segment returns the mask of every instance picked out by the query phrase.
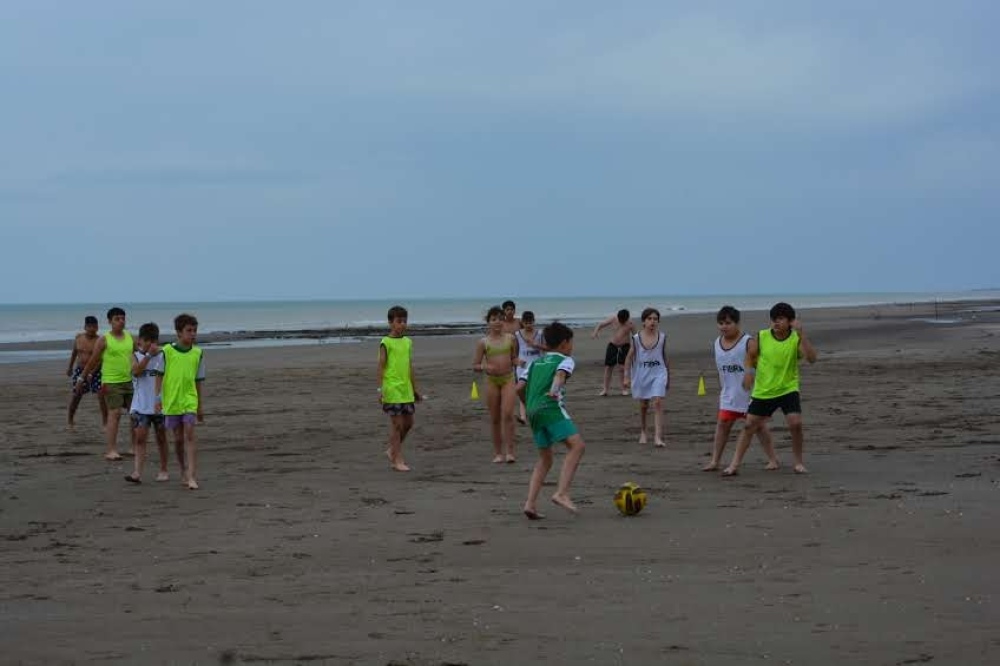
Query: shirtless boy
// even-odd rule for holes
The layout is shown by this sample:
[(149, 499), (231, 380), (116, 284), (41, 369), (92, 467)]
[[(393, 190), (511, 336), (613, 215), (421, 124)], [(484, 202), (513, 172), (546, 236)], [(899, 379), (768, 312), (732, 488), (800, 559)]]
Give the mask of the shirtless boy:
[(511, 299), (503, 302), (501, 306), (503, 314), (502, 323), (502, 328), (503, 332), (512, 335), (521, 329), (521, 319), (515, 316), (516, 310), (516, 305)]
[(598, 323), (593, 332), (592, 337), (597, 339), (601, 330), (609, 326), (615, 326), (615, 329), (606, 349), (603, 388), (599, 396), (605, 396), (609, 395), (612, 374), (616, 366), (621, 367), (622, 377), (622, 395), (628, 395), (629, 392), (625, 382), (625, 360), (629, 350), (631, 337), (635, 332), (635, 327), (630, 318), (630, 312), (626, 309), (621, 309), (617, 313)]
[(98, 321), (96, 317), (88, 315), (85, 319), (84, 331), (76, 335), (66, 374), (72, 380), (72, 395), (68, 412), (68, 428), (73, 429), (75, 425), (75, 415), (84, 393), (94, 393), (97, 397), (102, 418), (102, 425), (106, 425), (108, 414), (108, 410), (104, 396), (101, 392), (101, 376), (99, 372), (95, 373), (90, 382), (83, 381), (84, 369), (94, 351), (95, 346), (98, 340)]

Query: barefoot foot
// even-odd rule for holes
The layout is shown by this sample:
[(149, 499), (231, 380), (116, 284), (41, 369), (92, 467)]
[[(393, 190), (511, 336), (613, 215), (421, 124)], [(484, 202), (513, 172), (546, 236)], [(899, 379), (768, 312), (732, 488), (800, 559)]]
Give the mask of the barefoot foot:
[(799, 463), (793, 467), (794, 473), (799, 474), (807, 474), (808, 472), (807, 468), (803, 464)]
[(658, 448), (665, 448), (666, 446), (665, 442), (664, 442), (660, 439), (656, 439), (654, 443), (654, 446)]
[(556, 494), (551, 497), (552, 502), (575, 514), (578, 513), (578, 509), (568, 496)]
[(516, 461), (516, 457), (512, 454), (507, 454), (505, 459), (506, 463), (515, 463)]
[(723, 470), (721, 474), (724, 477), (738, 476), (738, 469), (730, 466)]
[(604, 397), (608, 396), (608, 392), (607, 390), (603, 390), (599, 392), (598, 396), (600, 397)]
[(493, 463), (503, 463), (504, 461), (504, 457), (500, 454), (498, 454), (493, 457), (492, 462)]
[(159, 482), (164, 482), (169, 480), (169, 475), (167, 471), (162, 471), (157, 474), (156, 481)]
[(779, 469), (780, 465), (777, 461), (771, 461), (765, 466), (765, 470), (767, 470), (771, 471)]
[(141, 484), (141, 478), (137, 475), (133, 473), (125, 476), (125, 480), (130, 483), (137, 484)]
[(532, 508), (525, 507), (523, 510), (524, 515), (530, 520), (540, 520), (544, 518), (543, 514), (538, 513), (536, 509)]
[(708, 472), (719, 471), (719, 464), (716, 462), (710, 462), (703, 466), (702, 471)]
[(189, 490), (195, 490), (199, 489), (199, 486), (197, 482), (192, 478), (187, 481), (186, 486)]
[(398, 461), (392, 465), (392, 470), (400, 472), (407, 472), (412, 469), (402, 461)]
[(122, 456), (116, 452), (109, 452), (104, 455), (104, 459), (108, 461), (118, 461), (122, 460)]
[(643, 431), (640, 435), (638, 442), (640, 444), (647, 444), (648, 442), (647, 434)]

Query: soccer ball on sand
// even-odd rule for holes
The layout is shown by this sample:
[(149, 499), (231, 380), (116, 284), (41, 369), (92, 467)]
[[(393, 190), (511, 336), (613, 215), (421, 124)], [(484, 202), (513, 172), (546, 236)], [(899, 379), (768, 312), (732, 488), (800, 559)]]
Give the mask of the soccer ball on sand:
[(626, 482), (617, 491), (614, 496), (613, 501), (615, 505), (621, 514), (627, 516), (632, 516), (636, 515), (642, 511), (648, 501), (647, 493), (639, 486), (632, 482)]

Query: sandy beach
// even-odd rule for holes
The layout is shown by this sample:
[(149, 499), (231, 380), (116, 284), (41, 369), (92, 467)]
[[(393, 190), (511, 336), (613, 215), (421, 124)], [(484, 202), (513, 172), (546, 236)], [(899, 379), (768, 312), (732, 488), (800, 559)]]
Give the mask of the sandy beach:
[[(638, 445), (638, 407), (630, 397), (598, 397), (605, 341), (576, 331), (577, 371), (568, 385), (568, 407), (589, 446), (573, 490), (581, 515), (548, 508), (546, 521), (528, 522), (520, 512), (535, 454), (527, 428), (519, 429), (517, 464), (492, 465), (485, 405), (470, 398), (474, 336), (415, 337), (414, 369), (430, 400), (420, 405), (406, 451), (412, 473), (392, 473), (383, 454), (387, 425), (375, 395), (376, 340), (341, 345), (207, 350), (206, 423), (200, 427), (200, 491), (184, 491), (172, 460), (171, 482), (155, 484), (150, 463), (140, 487), (123, 482), (132, 462), (105, 463), (96, 402), (85, 396), (72, 434), (64, 429), (69, 392), (64, 360), (4, 366), (0, 379), (0, 655), (6, 664), (360, 664), (425, 666), (499, 664), (1000, 664), (1000, 531), (1000, 314), (990, 302), (934, 310), (934, 304), (803, 311), (800, 315), (821, 357), (802, 371), (807, 476), (791, 474), (788, 433), (779, 415), (773, 425), (783, 469), (765, 472), (760, 449), (752, 448), (740, 476), (730, 479), (699, 471), (710, 451), (717, 404), (717, 382), (710, 345), (717, 332), (712, 314), (665, 318), (673, 375), (667, 406), (667, 449)], [(618, 516), (610, 500), (616, 486), (631, 479), (649, 490), (651, 505), (635, 519)], [(748, 332), (767, 326), (765, 313), (748, 313), (742, 322)], [(703, 373), (709, 395), (695, 391)]]

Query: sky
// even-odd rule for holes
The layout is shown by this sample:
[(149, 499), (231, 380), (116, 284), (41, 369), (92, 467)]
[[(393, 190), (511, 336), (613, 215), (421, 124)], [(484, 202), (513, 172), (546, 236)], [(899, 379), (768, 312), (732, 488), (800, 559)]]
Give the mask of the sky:
[(325, 1), (267, 2), (73, 3), (43, 1), (0, 5), (0, 303), (45, 303), (291, 299), (594, 296), (939, 291), (1000, 287), (997, 250), (1000, 245), (1000, 80), (993, 71), (1000, 60), (1000, 4), (986, 1), (607, 2)]

